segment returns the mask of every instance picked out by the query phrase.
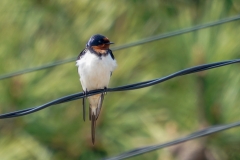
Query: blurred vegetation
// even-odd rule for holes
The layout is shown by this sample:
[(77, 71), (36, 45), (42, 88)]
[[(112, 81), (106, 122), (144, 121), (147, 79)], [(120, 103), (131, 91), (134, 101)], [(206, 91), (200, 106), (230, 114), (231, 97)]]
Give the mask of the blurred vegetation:
[[(82, 120), (81, 100), (54, 106), (27, 116), (17, 118), (0, 120), (0, 160), (23, 160), (27, 159), (44, 160), (61, 160), (96, 159), (112, 156), (131, 149), (153, 144), (166, 142), (211, 125), (231, 123), (239, 120), (240, 108), (240, 92), (239, 87), (240, 81), (239, 64), (232, 65), (174, 79), (155, 86), (133, 91), (109, 93), (105, 98), (104, 106), (97, 124), (96, 144), (92, 146), (90, 138), (90, 123)], [(117, 46), (136, 41), (143, 38), (225, 18), (236, 15), (240, 13), (240, 1), (236, 0), (209, 1), (191, 0), (159, 0), (145, 1), (141, 0), (101, 1), (94, 1), (80, 0), (76, 1), (62, 0), (57, 1), (49, 0), (1, 0), (0, 8), (0, 75), (15, 71), (73, 57), (77, 57), (91, 35), (98, 33), (105, 35)], [(240, 57), (240, 26), (240, 20), (210, 28), (114, 52), (119, 65), (112, 77), (110, 87), (118, 86), (157, 78), (185, 68), (201, 64), (233, 59)], [(66, 95), (82, 91), (75, 62), (31, 73), (0, 81), (0, 114), (25, 108), (36, 106)], [(215, 160), (240, 159), (240, 129), (236, 128), (203, 138), (139, 156), (131, 159), (155, 159), (178, 160), (198, 159)]]

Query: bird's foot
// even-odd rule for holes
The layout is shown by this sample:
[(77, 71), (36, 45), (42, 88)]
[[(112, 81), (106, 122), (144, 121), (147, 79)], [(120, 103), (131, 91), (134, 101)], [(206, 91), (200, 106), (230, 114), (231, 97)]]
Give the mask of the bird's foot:
[(104, 92), (102, 93), (106, 95), (107, 93), (107, 87), (104, 87)]

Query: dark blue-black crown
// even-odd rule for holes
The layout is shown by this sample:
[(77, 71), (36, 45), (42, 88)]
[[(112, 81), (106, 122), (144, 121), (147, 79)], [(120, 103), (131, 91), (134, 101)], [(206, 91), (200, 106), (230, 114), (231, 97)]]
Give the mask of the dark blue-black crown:
[(95, 34), (97, 35), (94, 35), (91, 37), (86, 45), (87, 47), (90, 46), (96, 46), (104, 44), (113, 44), (113, 42), (111, 42), (104, 36), (99, 34)]

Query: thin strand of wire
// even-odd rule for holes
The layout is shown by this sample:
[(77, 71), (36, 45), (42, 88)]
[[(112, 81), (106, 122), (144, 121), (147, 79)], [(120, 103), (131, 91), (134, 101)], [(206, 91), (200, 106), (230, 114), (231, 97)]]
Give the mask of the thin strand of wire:
[(225, 125), (220, 125), (209, 127), (209, 128), (198, 131), (191, 134), (182, 138), (176, 139), (176, 140), (161, 144), (157, 145), (153, 145), (139, 148), (128, 151), (118, 155), (118, 156), (113, 157), (109, 158), (105, 158), (102, 160), (119, 160), (128, 158), (136, 156), (142, 154), (150, 152), (156, 150), (164, 148), (175, 145), (181, 143), (198, 138), (212, 134), (218, 132), (240, 126), (240, 121), (237, 122)]
[[(113, 88), (109, 88), (105, 91), (109, 92), (124, 91), (138, 89), (151, 86), (169, 80), (178, 76), (181, 76), (201, 71), (215, 68), (240, 62), (240, 59), (234, 59), (236, 60), (232, 60), (219, 62), (208, 64), (201, 65), (182, 70), (169, 75), (164, 77), (152, 80), (137, 83), (118, 87)], [(71, 101), (79, 99), (85, 97), (85, 96), (82, 92), (70, 95), (57, 99), (47, 103), (40, 106), (30, 108), (12, 112), (3, 114), (0, 115), (0, 119), (9, 118), (11, 118), (25, 115), (36, 112), (43, 109), (54, 105)], [(102, 93), (106, 90), (101, 89), (96, 90), (88, 91), (87, 96), (91, 96), (97, 94)]]
[[(171, 32), (158, 35), (150, 37), (127, 44), (122, 45), (117, 47), (113, 47), (112, 50), (114, 51), (124, 49), (151, 42), (163, 39), (168, 38), (179, 35), (195, 31), (206, 28), (211, 27), (222, 24), (238, 20), (240, 20), (240, 15), (237, 16), (219, 20), (217, 21), (204, 24), (195, 26), (193, 27), (183, 29)], [(9, 78), (20, 75), (28, 73), (53, 67), (67, 63), (72, 62), (76, 60), (76, 57), (72, 57), (74, 58), (65, 59), (65, 60), (58, 61), (40, 66), (26, 69), (15, 72), (10, 73), (1, 75), (0, 78), (0, 80)]]

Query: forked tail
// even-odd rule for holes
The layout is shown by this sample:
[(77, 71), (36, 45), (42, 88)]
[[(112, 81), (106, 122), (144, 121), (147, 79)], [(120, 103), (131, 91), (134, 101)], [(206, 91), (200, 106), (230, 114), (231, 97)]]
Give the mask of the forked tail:
[(89, 111), (89, 119), (91, 122), (91, 129), (92, 141), (93, 145), (95, 141), (95, 136), (96, 120), (98, 119), (102, 106), (104, 98), (104, 94), (102, 92), (102, 94), (95, 96), (93, 96), (89, 97), (90, 102)]

